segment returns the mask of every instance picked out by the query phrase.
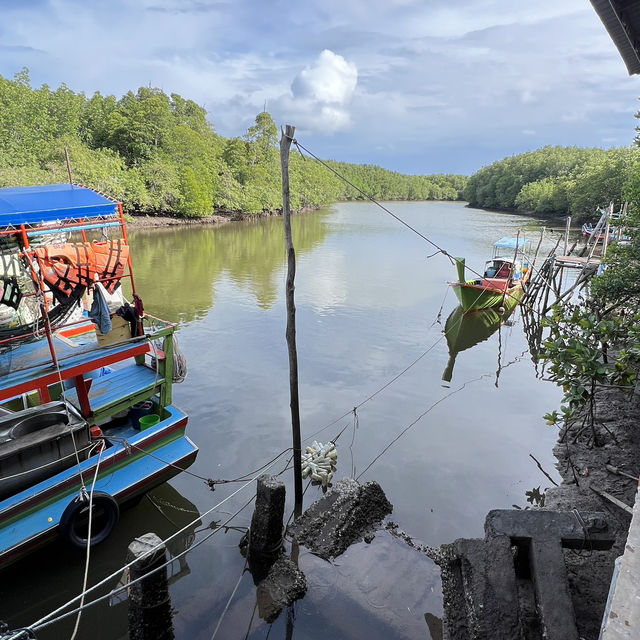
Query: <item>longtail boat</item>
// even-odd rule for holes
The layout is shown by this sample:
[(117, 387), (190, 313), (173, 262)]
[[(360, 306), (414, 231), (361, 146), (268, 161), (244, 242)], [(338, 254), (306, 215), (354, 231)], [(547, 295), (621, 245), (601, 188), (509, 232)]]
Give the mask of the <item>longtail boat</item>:
[(496, 307), (504, 307), (507, 298), (516, 303), (521, 300), (524, 292), (523, 287), (530, 275), (530, 270), (525, 254), (525, 248), (529, 243), (522, 238), (518, 237), (513, 238), (505, 237), (493, 244), (493, 257), (486, 262), (482, 275), (473, 279), (465, 279), (465, 258), (456, 258), (458, 281), (450, 283), (462, 307), (465, 312)]
[[(190, 466), (199, 450), (185, 434), (188, 416), (172, 404), (172, 383), (185, 373), (183, 361), (174, 350), (175, 325), (146, 314), (135, 286), (122, 204), (80, 184), (53, 185), (0, 189), (0, 307), (15, 311), (17, 320), (0, 327), (0, 567), (6, 566), (59, 535), (80, 549), (105, 540), (117, 524), (121, 507)], [(121, 301), (122, 281), (129, 281), (133, 304)], [(75, 242), (47, 242), (48, 237), (63, 232)], [(21, 322), (23, 305), (30, 306), (29, 322)]]

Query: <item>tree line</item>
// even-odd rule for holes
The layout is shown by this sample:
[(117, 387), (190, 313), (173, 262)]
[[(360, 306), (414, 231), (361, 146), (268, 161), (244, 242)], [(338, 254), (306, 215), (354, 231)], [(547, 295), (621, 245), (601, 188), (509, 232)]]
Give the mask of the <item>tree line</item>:
[(617, 208), (633, 196), (634, 183), (640, 181), (640, 149), (634, 147), (609, 149), (548, 146), (538, 150), (505, 158), (481, 169), (470, 177), (464, 190), (464, 198), (473, 206), (484, 208), (545, 214), (572, 215), (576, 221), (593, 219), (599, 217), (598, 208), (607, 206), (612, 200)]
[[(54, 90), (45, 85), (35, 89), (31, 86), (28, 69), (23, 69), (11, 80), (0, 76), (0, 187), (64, 182), (68, 179), (64, 148), (70, 155), (74, 180), (102, 191), (123, 202), (127, 212), (196, 218), (218, 213), (256, 214), (281, 210), (282, 204), (278, 131), (270, 113), (260, 112), (243, 136), (226, 138), (217, 134), (204, 109), (192, 101), (174, 93), (167, 95), (160, 89), (145, 87), (130, 91), (119, 99), (96, 92), (90, 98), (63, 85)], [(330, 166), (373, 198), (403, 200), (460, 199), (467, 177), (454, 175), (413, 176), (396, 173), (371, 165), (359, 165), (330, 161)], [(359, 199), (365, 197), (319, 163), (294, 153), (290, 160), (291, 199), (293, 208), (318, 207), (338, 200)]]

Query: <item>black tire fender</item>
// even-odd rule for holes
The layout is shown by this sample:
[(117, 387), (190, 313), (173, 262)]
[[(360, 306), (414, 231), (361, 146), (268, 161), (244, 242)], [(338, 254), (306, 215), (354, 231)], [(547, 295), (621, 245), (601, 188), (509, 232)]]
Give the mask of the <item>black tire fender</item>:
[[(99, 509), (104, 513), (98, 523), (93, 515), (90, 546), (94, 546), (105, 540), (110, 534), (119, 520), (119, 507), (117, 501), (109, 493), (94, 491), (92, 499), (93, 511)], [(59, 523), (60, 534), (69, 542), (76, 547), (83, 548), (87, 547), (87, 537), (75, 530), (79, 518), (87, 514), (89, 507), (89, 498), (84, 496), (78, 496), (65, 508)]]

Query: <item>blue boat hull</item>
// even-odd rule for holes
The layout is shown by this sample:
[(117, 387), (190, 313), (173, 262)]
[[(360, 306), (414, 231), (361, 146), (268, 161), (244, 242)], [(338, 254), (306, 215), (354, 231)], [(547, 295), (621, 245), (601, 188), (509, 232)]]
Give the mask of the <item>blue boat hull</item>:
[[(188, 417), (173, 406), (166, 408), (170, 416), (148, 430), (134, 432), (123, 442), (116, 442), (101, 455), (95, 454), (80, 464), (80, 469), (88, 492), (98, 464), (98, 477), (93, 490), (106, 493), (113, 497), (119, 504), (123, 504), (143, 494), (181, 472), (194, 462), (198, 449), (184, 433)], [(79, 473), (77, 466), (68, 469), (0, 502), (0, 568), (4, 568), (59, 535), (59, 523), (64, 511), (80, 492)]]

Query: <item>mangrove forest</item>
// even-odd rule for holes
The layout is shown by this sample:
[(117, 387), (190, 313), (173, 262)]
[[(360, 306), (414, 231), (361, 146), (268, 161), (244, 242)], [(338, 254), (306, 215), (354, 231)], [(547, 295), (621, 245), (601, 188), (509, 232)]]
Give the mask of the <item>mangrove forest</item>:
[[(174, 93), (168, 95), (158, 88), (142, 87), (119, 98), (94, 93), (90, 98), (63, 85), (53, 90), (46, 85), (32, 89), (28, 69), (23, 69), (10, 80), (0, 76), (0, 187), (62, 182), (68, 180), (65, 148), (70, 156), (73, 180), (100, 190), (123, 202), (127, 212), (199, 218), (216, 213), (256, 214), (277, 211), (282, 207), (278, 130), (272, 116), (264, 110), (242, 136), (227, 138), (217, 134), (203, 107)], [(405, 175), (370, 165), (358, 165), (332, 161), (326, 163), (357, 187), (351, 186), (321, 163), (302, 158), (297, 152), (291, 155), (290, 173), (292, 206), (297, 209), (318, 207), (335, 201), (363, 198), (362, 191), (374, 198), (388, 200), (460, 200), (467, 177), (455, 175)]]

